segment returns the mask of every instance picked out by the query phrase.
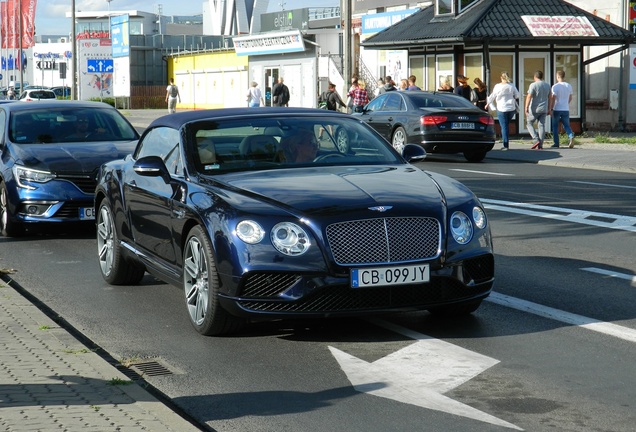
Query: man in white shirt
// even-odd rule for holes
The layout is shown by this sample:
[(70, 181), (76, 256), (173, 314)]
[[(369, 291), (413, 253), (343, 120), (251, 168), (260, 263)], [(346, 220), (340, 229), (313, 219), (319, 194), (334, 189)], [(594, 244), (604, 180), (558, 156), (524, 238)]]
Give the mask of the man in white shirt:
[(569, 104), (572, 99), (572, 86), (568, 83), (564, 81), (565, 76), (565, 72), (561, 70), (556, 72), (557, 82), (552, 88), (550, 98), (550, 106), (549, 113), (552, 117), (552, 128), (554, 143), (550, 148), (559, 148), (559, 123), (562, 123), (565, 131), (569, 138), (569, 148), (574, 148), (574, 134), (571, 129), (569, 118)]

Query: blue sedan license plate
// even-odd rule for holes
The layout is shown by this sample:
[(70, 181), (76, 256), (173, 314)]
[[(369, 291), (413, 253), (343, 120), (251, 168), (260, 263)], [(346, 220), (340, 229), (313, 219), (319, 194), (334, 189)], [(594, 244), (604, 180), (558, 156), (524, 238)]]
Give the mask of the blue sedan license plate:
[(429, 265), (423, 264), (417, 265), (398, 266), (388, 267), (351, 269), (351, 287), (356, 288), (408, 284), (425, 283), (430, 281), (430, 272)]
[(87, 208), (80, 208), (79, 211), (79, 216), (80, 220), (94, 220), (95, 218), (95, 211), (93, 207), (89, 207)]
[(452, 129), (475, 129), (475, 125), (474, 123), (458, 122), (453, 122), (451, 126)]

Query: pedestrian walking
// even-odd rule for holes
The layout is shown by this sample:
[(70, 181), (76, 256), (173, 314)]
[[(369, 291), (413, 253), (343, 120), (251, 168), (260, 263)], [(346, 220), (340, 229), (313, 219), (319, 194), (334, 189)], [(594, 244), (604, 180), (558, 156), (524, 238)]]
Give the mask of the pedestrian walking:
[(410, 75), (408, 78), (408, 85), (407, 90), (413, 91), (414, 90), (420, 91), (422, 89), (416, 85), (416, 76), (414, 75)]
[(381, 94), (392, 91), (397, 91), (397, 88), (396, 88), (392, 79), (391, 76), (386, 76), (384, 81), (384, 85), (383, 86), (379, 88), (379, 90), (378, 94)]
[(380, 95), (381, 93), (381, 91), (384, 87), (385, 83), (384, 79), (380, 78), (381, 79), (378, 79), (376, 83), (376, 87), (374, 91), (374, 97), (376, 97)]
[(458, 85), (454, 89), (454, 94), (456, 94), (463, 97), (469, 101), (471, 100), (472, 89), (468, 83), (468, 78), (461, 74), (457, 76)]
[[(545, 123), (549, 105), (549, 99), (551, 90), (550, 85), (543, 80), (544, 75), (542, 71), (538, 70), (534, 73), (534, 82), (530, 84), (525, 102), (525, 108), (527, 128), (534, 143), (531, 149), (543, 149), (545, 133)], [(538, 132), (534, 127), (535, 122), (538, 123)]]
[[(326, 109), (328, 110), (337, 111), (339, 107), (347, 108), (347, 106), (342, 99), (336, 90), (336, 85), (332, 83), (328, 83), (328, 91), (323, 93), (320, 98), (320, 101), (326, 103)], [(319, 132), (319, 139), (323, 139), (324, 129), (325, 128), (321, 128)], [(329, 125), (331, 126), (327, 126), (329, 129), (331, 134), (333, 135), (333, 126)]]
[(486, 107), (487, 108), (494, 103), (496, 108), (499, 123), (501, 131), (502, 141), (501, 151), (505, 151), (509, 149), (509, 124), (516, 114), (518, 110), (518, 106), (517, 101), (520, 97), (520, 93), (516, 87), (512, 82), (507, 72), (502, 72), (500, 76), (501, 82), (495, 85), (492, 92), (488, 97)]
[(483, 110), (486, 111), (487, 93), (487, 87), (480, 78), (475, 78), (473, 81), (475, 85), (472, 91), (471, 97), (471, 101), (474, 105)]
[(569, 116), (569, 105), (572, 99), (572, 86), (565, 81), (565, 72), (561, 70), (556, 72), (557, 83), (552, 86), (549, 104), (549, 113), (552, 117), (552, 130), (554, 143), (550, 148), (559, 148), (559, 124), (560, 122), (569, 138), (568, 148), (574, 148), (574, 134), (571, 130)]
[(170, 77), (170, 83), (166, 89), (166, 95), (165, 99), (167, 103), (168, 107), (168, 113), (176, 113), (177, 100), (180, 104), (181, 101), (178, 87), (174, 83), (174, 79)]
[(257, 82), (253, 81), (250, 88), (248, 90), (247, 97), (248, 107), (258, 107), (265, 105), (261, 90), (260, 89)]
[(351, 85), (347, 93), (347, 113), (351, 114), (353, 111), (353, 97), (350, 96), (351, 92), (357, 88), (358, 86), (358, 78), (354, 76), (354, 77), (351, 78)]
[(16, 94), (14, 88), (10, 86), (7, 92), (7, 99), (9, 100), (13, 100), (16, 98)]
[(287, 107), (290, 99), (290, 95), (288, 87), (284, 83), (283, 77), (279, 77), (277, 84), (274, 85), (272, 89), (272, 106)]
[(364, 107), (369, 101), (368, 94), (366, 88), (365, 82), (362, 80), (357, 80), (357, 87), (350, 91), (348, 95), (353, 101), (353, 112), (362, 112)]

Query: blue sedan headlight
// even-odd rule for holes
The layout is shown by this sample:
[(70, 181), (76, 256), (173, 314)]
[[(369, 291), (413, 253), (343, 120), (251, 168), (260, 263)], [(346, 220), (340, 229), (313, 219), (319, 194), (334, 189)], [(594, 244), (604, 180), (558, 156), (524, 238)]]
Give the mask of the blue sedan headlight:
[(486, 218), (486, 216), (484, 210), (480, 207), (474, 207), (473, 210), (473, 220), (475, 224), (479, 229), (483, 229), (485, 228), (487, 223)]
[(472, 239), (473, 233), (473, 227), (472, 223), (466, 214), (462, 212), (458, 211), (453, 213), (450, 219), (450, 228), (452, 235), (456, 242), (460, 244), (467, 244)]
[(265, 232), (261, 226), (257, 222), (250, 220), (245, 220), (238, 223), (236, 230), (236, 234), (240, 239), (246, 243), (251, 244), (257, 244), (264, 238)]
[(35, 189), (36, 188), (28, 183), (45, 183), (54, 179), (55, 179), (55, 175), (49, 172), (35, 170), (23, 167), (24, 166), (14, 165), (13, 170), (14, 177), (19, 187), (30, 189)]
[(271, 232), (271, 240), (275, 248), (280, 252), (286, 255), (293, 256), (298, 256), (304, 254), (310, 246), (310, 241), (306, 232), (298, 225), (288, 222), (283, 222), (274, 226)]

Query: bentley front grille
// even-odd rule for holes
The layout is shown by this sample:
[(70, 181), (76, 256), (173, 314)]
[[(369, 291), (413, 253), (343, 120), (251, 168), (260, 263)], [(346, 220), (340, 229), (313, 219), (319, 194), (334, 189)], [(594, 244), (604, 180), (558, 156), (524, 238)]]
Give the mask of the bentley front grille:
[(341, 265), (378, 264), (404, 262), (435, 258), (440, 254), (441, 228), (439, 223), (436, 219), (427, 217), (396, 217), (394, 218), (382, 218), (350, 221), (329, 225), (326, 231), (328, 242), (335, 261)]

